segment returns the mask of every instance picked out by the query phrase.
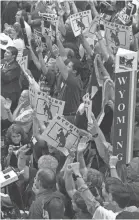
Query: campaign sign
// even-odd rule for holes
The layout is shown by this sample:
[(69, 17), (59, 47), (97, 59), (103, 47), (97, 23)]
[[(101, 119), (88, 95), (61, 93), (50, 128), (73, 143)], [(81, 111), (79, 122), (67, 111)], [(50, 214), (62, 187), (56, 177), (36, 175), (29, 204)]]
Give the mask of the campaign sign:
[(131, 31), (131, 27), (117, 24), (116, 23), (104, 21), (104, 25), (106, 41), (108, 46), (113, 54), (116, 55), (117, 51), (120, 46), (120, 48), (129, 49), (130, 47)]
[(137, 52), (132, 51), (123, 49), (121, 48), (119, 48), (117, 53), (116, 56), (115, 68), (115, 72), (120, 72), (133, 71), (137, 70)]
[(80, 35), (81, 33), (85, 33), (89, 28), (92, 20), (91, 10), (87, 10), (89, 11), (84, 11), (74, 14), (70, 16), (70, 20), (72, 29), (75, 36), (76, 37)]
[(52, 120), (54, 116), (58, 115), (62, 115), (64, 110), (65, 102), (51, 97), (49, 96), (47, 96), (47, 94), (43, 92), (38, 92), (36, 96), (36, 109), (37, 117), (39, 120), (47, 122), (47, 121)]
[(48, 126), (41, 136), (48, 144), (54, 147), (62, 152), (67, 156), (68, 154), (68, 150), (72, 148), (72, 149), (75, 148), (76, 150), (78, 143), (79, 135), (79, 131), (77, 127), (76, 127), (65, 119), (64, 117), (57, 115), (49, 124)]

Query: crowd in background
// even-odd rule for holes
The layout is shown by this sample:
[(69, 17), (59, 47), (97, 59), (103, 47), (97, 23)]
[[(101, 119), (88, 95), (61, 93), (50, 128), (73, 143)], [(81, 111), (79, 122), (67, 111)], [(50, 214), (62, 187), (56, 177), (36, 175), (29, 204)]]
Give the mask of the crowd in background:
[[(98, 1), (94, 0), (84, 1), (39, 1), (1, 1), (1, 30), (0, 37), (1, 61), (1, 170), (11, 167), (17, 172), (24, 170), (17, 181), (1, 189), (1, 218), (19, 219), (21, 218), (28, 219), (139, 219), (139, 104), (139, 89), (137, 80), (135, 115), (135, 122), (133, 146), (133, 157), (130, 163), (118, 166), (118, 157), (113, 155), (113, 125), (114, 107), (115, 99), (114, 95), (115, 73), (115, 56), (109, 48), (106, 41), (105, 34), (105, 30), (103, 24), (95, 25), (95, 41), (82, 33), (77, 37), (74, 36), (70, 21), (70, 15), (83, 11), (91, 10), (92, 19), (101, 14), (108, 15), (110, 22), (122, 24), (116, 15), (125, 7), (128, 12), (132, 1), (118, 1), (114, 0), (110, 1)], [(63, 117), (71, 123), (75, 125), (80, 131), (80, 138), (77, 149), (71, 147), (67, 156), (45, 141), (41, 135), (45, 130), (49, 123), (42, 122), (37, 118), (36, 113), (30, 100), (29, 89), (30, 85), (35, 82), (41, 91), (54, 98), (65, 101), (65, 105), (62, 118)], [(130, 43), (130, 50), (138, 53), (138, 67), (139, 65), (139, 38), (134, 38), (139, 32), (139, 5), (135, 4), (130, 14), (130, 18), (125, 25), (132, 27), (132, 31), (133, 37)], [(44, 22), (40, 16), (39, 12), (54, 14), (58, 16), (58, 26), (52, 36), (42, 30), (44, 26), (54, 28), (53, 22), (47, 20)], [(82, 98), (88, 92), (92, 103), (92, 113), (91, 115), (93, 123), (88, 139), (88, 121)], [(97, 118), (101, 112), (103, 88), (99, 82), (103, 84), (108, 78), (111, 83), (105, 101), (104, 111), (105, 115), (100, 125), (97, 122)], [(29, 77), (27, 77), (19, 64), (20, 58), (27, 55), (28, 57), (28, 67), (27, 72)], [(41, 40), (36, 40), (35, 34), (35, 30), (42, 32)], [(92, 86), (97, 88), (97, 93), (91, 98)], [(57, 47), (53, 48), (54, 43)]]

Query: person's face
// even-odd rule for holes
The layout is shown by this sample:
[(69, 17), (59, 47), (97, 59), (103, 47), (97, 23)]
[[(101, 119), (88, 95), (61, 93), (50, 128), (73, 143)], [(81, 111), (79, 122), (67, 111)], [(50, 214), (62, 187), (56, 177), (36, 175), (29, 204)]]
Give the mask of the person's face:
[(13, 56), (10, 50), (6, 50), (4, 56), (4, 60), (8, 61), (12, 60)]
[(13, 143), (14, 144), (20, 144), (21, 140), (21, 134), (12, 133), (14, 134), (11, 135), (11, 139)]
[(48, 62), (48, 68), (51, 73), (56, 73), (56, 65), (54, 64), (49, 64)]
[(16, 39), (17, 37), (17, 33), (14, 28), (13, 30), (12, 28), (10, 35), (11, 39)]
[(20, 19), (22, 15), (22, 11), (18, 11), (16, 14), (15, 19), (16, 17), (16, 22), (20, 22)]
[(67, 66), (68, 72), (68, 73), (73, 74), (74, 73), (73, 68), (73, 63), (71, 62), (69, 62)]

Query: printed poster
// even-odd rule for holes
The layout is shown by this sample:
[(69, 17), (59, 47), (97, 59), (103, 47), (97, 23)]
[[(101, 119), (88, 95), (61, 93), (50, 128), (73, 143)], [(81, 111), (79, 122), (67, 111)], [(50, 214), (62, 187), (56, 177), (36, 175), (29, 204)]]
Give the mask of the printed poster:
[(47, 96), (47, 94), (43, 92), (38, 92), (36, 95), (36, 108), (37, 118), (42, 121), (48, 122), (48, 121), (53, 119), (56, 115), (62, 115), (64, 110), (65, 104), (65, 102), (51, 97), (49, 96)]
[(119, 48), (119, 49), (116, 56), (115, 71), (116, 73), (120, 72), (135, 71), (137, 70), (137, 52), (132, 51)]
[(38, 12), (39, 16), (43, 18), (43, 20), (48, 21), (57, 22), (58, 18), (56, 14), (44, 13)]
[(76, 13), (70, 16), (70, 20), (72, 29), (75, 36), (76, 37), (80, 35), (81, 33), (85, 33), (89, 28), (92, 21), (92, 19), (91, 10), (86, 10), (88, 11), (84, 11), (82, 12)]
[(21, 57), (21, 58), (18, 62), (18, 63), (23, 71), (27, 70), (28, 68), (28, 56), (25, 56)]
[(68, 150), (72, 148), (73, 150), (73, 148), (77, 149), (78, 142), (79, 136), (79, 131), (77, 127), (76, 127), (65, 119), (64, 117), (57, 115), (49, 124), (45, 131), (43, 132), (42, 137), (48, 144), (54, 147), (58, 150), (59, 150), (67, 156), (68, 154)]
[(120, 25), (115, 23), (104, 21), (104, 25), (106, 41), (109, 48), (113, 54), (115, 56), (117, 52), (118, 48), (130, 49), (130, 40), (132, 36), (131, 35), (131, 28), (130, 26)]

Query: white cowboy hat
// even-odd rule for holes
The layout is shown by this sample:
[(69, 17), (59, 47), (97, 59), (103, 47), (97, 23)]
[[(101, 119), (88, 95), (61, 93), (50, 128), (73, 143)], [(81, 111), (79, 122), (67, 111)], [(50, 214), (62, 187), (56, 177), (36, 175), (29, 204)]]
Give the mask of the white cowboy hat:
[(14, 44), (11, 38), (3, 33), (0, 33), (0, 49), (6, 50), (6, 48), (10, 46), (14, 46)]

